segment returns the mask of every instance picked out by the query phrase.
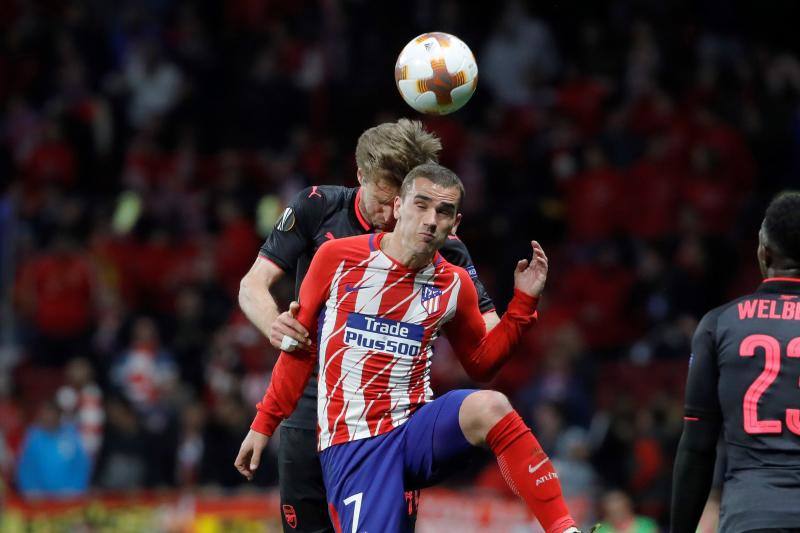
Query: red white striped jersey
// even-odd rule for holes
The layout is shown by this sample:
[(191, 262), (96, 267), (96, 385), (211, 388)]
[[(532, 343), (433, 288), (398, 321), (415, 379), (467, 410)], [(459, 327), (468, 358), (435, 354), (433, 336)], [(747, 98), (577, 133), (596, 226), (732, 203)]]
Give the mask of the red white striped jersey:
[[(319, 321), (319, 361), (321, 378), (318, 382), (318, 421), (320, 450), (331, 445), (381, 434), (405, 422), (413, 410), (434, 397), (430, 387), (430, 370), (432, 347), (442, 325), (453, 317), (462, 284), (472, 285), (465, 272), (463, 280), (455, 267), (437, 256), (433, 263), (418, 271), (407, 269), (383, 253), (377, 244), (381, 235), (357, 239), (353, 250), (330, 267), (334, 270), (324, 308)], [(359, 246), (365, 240), (370, 242), (369, 247)]]
[[(319, 449), (384, 433), (404, 423), (416, 409), (433, 398), (430, 382), (432, 344), (443, 327), (467, 371), (475, 378), (485, 377), (502, 362), (526, 325), (532, 321), (536, 300), (528, 295), (516, 296), (499, 326), (487, 336), (475, 289), (466, 270), (448, 263), (437, 253), (432, 263), (418, 270), (409, 269), (380, 251), (380, 242), (385, 234), (371, 234), (332, 241), (323, 245), (315, 255), (300, 291), (298, 320), (312, 332), (317, 331), (317, 354), (320, 368), (317, 393)], [(308, 354), (282, 354), (252, 428), (270, 435), (280, 419), (290, 414), (314, 365)]]

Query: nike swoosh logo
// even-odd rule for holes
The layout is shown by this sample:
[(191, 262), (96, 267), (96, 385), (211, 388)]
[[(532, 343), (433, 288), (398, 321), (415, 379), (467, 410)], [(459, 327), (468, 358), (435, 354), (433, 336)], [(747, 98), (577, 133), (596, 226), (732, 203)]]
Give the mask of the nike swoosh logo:
[(367, 286), (353, 286), (352, 284), (348, 284), (346, 285), (345, 286), (345, 292), (349, 293), (358, 291), (359, 290), (367, 288), (371, 288)]
[(529, 473), (532, 474), (548, 461), (548, 459), (546, 458), (543, 460), (535, 466), (528, 465), (528, 469)]

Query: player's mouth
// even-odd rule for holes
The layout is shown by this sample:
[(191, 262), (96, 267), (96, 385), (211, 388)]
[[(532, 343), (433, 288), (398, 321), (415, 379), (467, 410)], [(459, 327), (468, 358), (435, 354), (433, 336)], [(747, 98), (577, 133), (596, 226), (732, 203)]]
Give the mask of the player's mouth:
[(433, 241), (435, 237), (436, 236), (432, 233), (426, 232), (420, 232), (419, 234), (424, 242), (429, 243)]

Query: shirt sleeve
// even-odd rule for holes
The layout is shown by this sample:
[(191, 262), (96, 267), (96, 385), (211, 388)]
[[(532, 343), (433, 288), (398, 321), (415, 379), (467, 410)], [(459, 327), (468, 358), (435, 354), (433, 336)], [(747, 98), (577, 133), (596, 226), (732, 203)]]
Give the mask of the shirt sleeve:
[(719, 418), (721, 414), (717, 388), (719, 377), (716, 349), (716, 325), (720, 310), (714, 310), (703, 317), (696, 329), (692, 342), (692, 353), (690, 357), (685, 397), (685, 411), (688, 417), (704, 416), (708, 417)]
[(323, 219), (327, 204), (327, 200), (322, 189), (306, 188), (298, 193), (276, 222), (271, 233), (261, 247), (259, 255), (273, 262), (284, 271), (290, 271), (295, 269), (298, 259), (304, 251), (314, 249), (314, 236)]
[(457, 357), (470, 377), (477, 381), (489, 381), (509, 357), (512, 349), (518, 342), (524, 332), (535, 322), (538, 299), (515, 289), (514, 295), (498, 325), (487, 334), (484, 320), (478, 306), (478, 297), (474, 285), (468, 282), (468, 274), (460, 269), (461, 283), (455, 317), (443, 326)]
[(699, 324), (693, 338), (686, 392), (684, 426), (674, 462), (672, 499), (670, 517), (672, 532), (681, 533), (695, 530), (700, 519), (712, 484), (716, 454), (716, 445), (721, 428), (721, 413), (717, 394), (718, 374), (716, 347), (716, 325), (720, 310), (715, 310), (706, 315)]
[(464, 269), (468, 274), (477, 292), (480, 312), (485, 313), (495, 310), (495, 306), (484, 285), (479, 277), (470, 254), (466, 246), (461, 240), (456, 237), (451, 237), (445, 243), (440, 252), (443, 257), (450, 263)]
[[(269, 386), (261, 402), (256, 405), (257, 413), (250, 429), (271, 437), (279, 423), (293, 412), (314, 369), (317, 355), (317, 346), (307, 349), (298, 349), (290, 353), (282, 351), (274, 368)], [(313, 335), (317, 330), (318, 316), (330, 290), (332, 275), (336, 267), (335, 243), (331, 241), (322, 245), (312, 260), (307, 274), (300, 288), (299, 299), (300, 308), (296, 319)]]

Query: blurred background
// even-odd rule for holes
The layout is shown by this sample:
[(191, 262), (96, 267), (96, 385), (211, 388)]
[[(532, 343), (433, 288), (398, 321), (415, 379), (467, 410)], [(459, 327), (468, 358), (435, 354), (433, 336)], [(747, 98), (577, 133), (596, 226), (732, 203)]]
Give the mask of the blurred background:
[[(556, 463), (572, 509), (584, 524), (603, 519), (609, 531), (650, 532), (666, 526), (672, 461), (682, 422), (682, 395), (692, 331), (704, 312), (759, 284), (755, 255), (757, 231), (767, 200), (780, 189), (800, 186), (800, 65), (792, 22), (800, 19), (800, 5), (794, 2), (616, 0), (607, 2), (502, 2), (321, 0), (4, 0), (0, 5), (0, 525), (2, 531), (278, 531), (274, 454), (262, 465), (254, 483), (247, 484), (231, 466), (278, 355), (237, 308), (238, 286), (278, 215), (295, 193), (309, 184), (356, 184), (354, 146), (362, 129), (404, 116), (421, 119), (444, 140), (443, 163), (457, 171), (468, 188), (460, 236), (468, 245), (480, 275), (501, 311), (511, 296), (513, 267), (534, 237), (544, 244), (552, 265), (540, 322), (492, 386), (508, 394)], [(479, 61), (480, 81), (474, 98), (453, 116), (422, 117), (405, 105), (394, 87), (393, 68), (397, 53), (414, 35), (435, 30), (453, 33), (469, 44)], [(488, 455), (443, 489), (424, 492), (418, 531), (534, 531)], [(470, 385), (444, 342), (434, 366), (436, 392)], [(284, 307), (294, 290), (288, 281), (280, 291)], [(713, 501), (704, 528), (714, 529)]]

